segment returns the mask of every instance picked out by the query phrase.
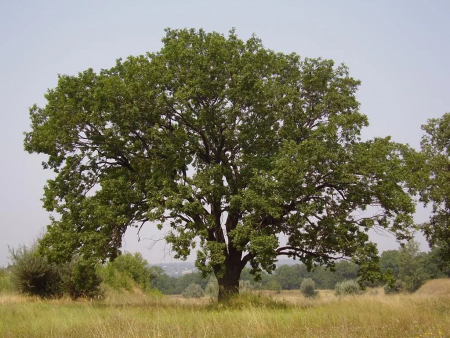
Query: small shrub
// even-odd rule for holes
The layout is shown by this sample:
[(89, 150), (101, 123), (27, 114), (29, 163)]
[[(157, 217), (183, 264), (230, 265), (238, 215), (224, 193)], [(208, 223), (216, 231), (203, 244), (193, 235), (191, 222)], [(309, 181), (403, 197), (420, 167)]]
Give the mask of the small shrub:
[(198, 298), (203, 297), (204, 293), (204, 292), (200, 285), (194, 284), (189, 284), (186, 289), (183, 291), (182, 296), (186, 298)]
[(97, 274), (95, 265), (78, 257), (73, 258), (71, 262), (65, 263), (55, 264), (48, 261), (47, 257), (39, 255), (35, 246), (30, 249), (23, 246), (16, 250), (10, 249), (12, 265), (10, 269), (11, 271), (11, 282), (15, 289), (22, 293), (44, 297), (59, 297), (65, 294), (73, 299), (81, 297), (93, 298), (97, 298), (101, 296), (100, 287), (101, 279)]
[(416, 291), (425, 283), (426, 279), (426, 275), (422, 274), (423, 275), (417, 275), (404, 277), (402, 283), (404, 291), (405, 290), (408, 292), (412, 293)]
[(140, 253), (130, 254), (132, 253), (126, 253), (119, 256), (113, 261), (108, 263), (98, 271), (103, 279), (104, 283), (117, 290), (124, 289), (131, 291), (136, 287), (146, 292), (150, 292), (151, 290), (150, 281), (151, 277), (155, 275), (151, 268), (148, 266), (148, 262), (144, 259)]
[(311, 298), (316, 297), (318, 293), (315, 289), (315, 283), (311, 278), (307, 278), (303, 280), (300, 287), (300, 290), (304, 297)]
[(97, 273), (95, 264), (92, 262), (83, 260), (79, 258), (75, 258), (70, 262), (61, 267), (61, 277), (63, 293), (69, 296), (73, 299), (76, 299), (81, 297), (92, 298), (102, 298), (102, 293), (100, 287), (102, 280)]
[(358, 295), (362, 293), (363, 293), (363, 291), (357, 281), (353, 280), (349, 280), (338, 283), (337, 283), (335, 287), (335, 295), (337, 296), (341, 296)]
[(128, 291), (132, 291), (134, 284), (133, 279), (125, 272), (117, 270), (111, 263), (106, 264), (108, 265), (101, 267), (98, 272), (102, 279), (104, 283), (117, 291), (121, 291), (123, 289)]
[(16, 250), (10, 248), (10, 257), (12, 262), (11, 273), (11, 281), (14, 286), (19, 292), (42, 297), (57, 297), (62, 295), (61, 284), (61, 276), (55, 264), (50, 264), (45, 257), (38, 256), (35, 248), (29, 249), (23, 246)]

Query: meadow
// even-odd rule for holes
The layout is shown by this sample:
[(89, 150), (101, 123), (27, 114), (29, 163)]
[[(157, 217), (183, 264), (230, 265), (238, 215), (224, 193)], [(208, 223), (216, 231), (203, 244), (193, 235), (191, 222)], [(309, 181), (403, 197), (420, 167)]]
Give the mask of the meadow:
[(9, 293), (0, 294), (0, 337), (204, 337), (450, 337), (450, 280), (432, 280), (414, 294), (386, 295), (380, 290), (373, 289), (360, 296), (338, 298), (330, 291), (322, 290), (317, 299), (306, 299), (297, 291), (284, 291), (280, 293), (249, 294), (227, 305), (219, 305), (206, 298), (198, 299), (187, 299), (179, 297), (162, 297), (148, 296), (141, 293), (109, 292), (103, 300), (96, 301), (60, 299), (46, 300)]

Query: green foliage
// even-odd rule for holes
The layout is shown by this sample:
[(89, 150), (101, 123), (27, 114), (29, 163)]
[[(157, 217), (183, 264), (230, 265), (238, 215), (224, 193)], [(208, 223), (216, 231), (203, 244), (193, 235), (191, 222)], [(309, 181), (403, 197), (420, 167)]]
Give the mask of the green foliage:
[(265, 285), (265, 289), (275, 291), (279, 294), (282, 289), (281, 285), (275, 280), (271, 280)]
[(150, 291), (151, 288), (150, 283), (152, 274), (155, 277), (155, 270), (149, 267), (147, 262), (140, 253), (130, 254), (132, 253), (126, 253), (121, 255), (120, 255), (113, 261), (106, 264), (100, 271), (101, 276), (106, 284), (116, 289), (125, 289), (129, 291), (132, 291), (134, 287), (139, 288), (144, 291)]
[(387, 250), (382, 253), (380, 259), (380, 266), (382, 270), (382, 271), (386, 271), (390, 270), (392, 274), (395, 278), (398, 278), (399, 272), (399, 258), (400, 252), (397, 250)]
[[(300, 281), (309, 278), (313, 280), (317, 289), (334, 289), (336, 284), (346, 280), (358, 278), (358, 265), (348, 261), (340, 261), (335, 264), (333, 271), (322, 267), (317, 267), (310, 272), (304, 264), (289, 265), (283, 265), (277, 268), (274, 274), (270, 274), (262, 273), (260, 281), (255, 281), (248, 268), (244, 268), (241, 274), (240, 290), (242, 294), (243, 282), (254, 290), (273, 290), (280, 291), (284, 289), (280, 282), (292, 281), (295, 278)], [(215, 298), (217, 283), (217, 279), (213, 276), (204, 279), (199, 273), (187, 274), (177, 278), (167, 276), (162, 268), (158, 267), (152, 267), (155, 271), (155, 276), (151, 280), (151, 287), (160, 289), (163, 294), (181, 294), (184, 289), (190, 284), (200, 284), (207, 294), (212, 294), (211, 298)], [(399, 279), (398, 274), (400, 267), (399, 262), (400, 250), (390, 250), (385, 252), (381, 255), (380, 264), (384, 275), (384, 279), (375, 283), (364, 282), (363, 286), (370, 287), (382, 286), (388, 283), (386, 287), (387, 292), (398, 289), (400, 285), (403, 285)], [(446, 276), (439, 270), (438, 265), (441, 261), (432, 251), (429, 253), (420, 253), (418, 256), (418, 263), (422, 270), (431, 278), (442, 278)], [(206, 292), (210, 288), (214, 291)], [(392, 273), (396, 270), (396, 274)]]
[[(360, 82), (350, 77), (348, 68), (343, 65), (335, 66), (332, 60), (302, 59), (296, 54), (277, 53), (265, 48), (256, 35), (242, 42), (232, 29), (228, 36), (192, 29), (173, 30), (167, 29), (160, 52), (118, 60), (115, 66), (95, 73), (91, 68), (74, 76), (60, 75), (57, 87), (46, 93), (47, 105), (42, 108), (34, 106), (30, 109), (31, 131), (25, 134), (25, 149), (31, 153), (42, 153), (48, 156), (43, 165), (57, 174), (44, 188), (44, 205), (47, 210), (61, 214), (61, 218), (53, 219), (40, 245), (40, 252), (56, 261), (68, 261), (74, 254), (103, 261), (118, 256), (122, 237), (128, 227), (154, 223), (172, 227), (165, 239), (176, 253), (175, 258), (186, 258), (198, 242), (197, 267), (205, 274), (213, 273), (222, 281), (239, 282), (239, 273), (249, 262), (253, 274), (274, 271), (277, 256), (283, 255), (297, 258), (309, 268), (315, 265), (332, 265), (337, 256), (351, 257), (361, 267), (359, 275), (372, 280), (376, 275), (377, 249), (369, 241), (367, 231), (375, 226), (390, 230), (400, 239), (409, 238), (415, 204), (408, 193), (415, 193), (416, 186), (406, 162), (414, 163), (415, 152), (407, 146), (391, 142), (389, 138), (360, 141), (360, 131), (368, 124), (367, 117), (360, 113), (355, 94)], [(277, 236), (281, 233), (288, 239), (286, 245), (280, 246)], [(362, 212), (373, 205), (377, 206), (376, 215)], [(299, 287), (290, 283), (282, 281), (286, 288)]]
[(74, 299), (82, 297), (91, 298), (98, 298), (102, 296), (100, 289), (101, 278), (97, 274), (95, 262), (82, 260), (80, 257), (74, 257), (70, 262), (57, 264), (49, 262), (48, 257), (39, 255), (36, 245), (29, 249), (22, 246), (18, 250), (11, 249), (11, 282), (19, 292), (42, 297), (58, 297), (65, 295)]
[(187, 286), (191, 284), (195, 284), (200, 285), (203, 290), (209, 282), (209, 276), (203, 277), (201, 273), (195, 272), (191, 273), (185, 274), (180, 277), (176, 279), (176, 287), (177, 293), (181, 293)]
[(161, 293), (166, 294), (175, 294), (179, 293), (177, 287), (177, 279), (174, 277), (169, 277), (164, 271), (161, 267), (151, 266), (150, 269), (151, 277), (150, 284), (151, 288), (158, 289)]
[[(168, 276), (162, 268), (154, 266), (149, 267), (151, 274), (150, 286), (159, 290), (164, 294), (180, 294), (186, 289), (188, 285), (192, 284), (196, 284), (200, 285), (204, 289), (205, 289), (210, 280), (210, 276), (203, 277), (201, 273), (197, 273), (197, 272), (185, 274), (178, 278)], [(211, 279), (218, 280), (214, 277), (211, 277)]]
[(423, 284), (429, 277), (424, 268), (424, 263), (426, 255), (419, 251), (419, 245), (416, 241), (411, 240), (404, 246), (400, 248), (399, 257), (399, 278), (403, 283), (404, 289), (409, 292), (413, 292), (419, 289)]
[(383, 252), (381, 256), (380, 263), (382, 270), (392, 274), (392, 283), (385, 286), (385, 293), (395, 293), (404, 290), (410, 292), (414, 292), (428, 279), (442, 278), (446, 276), (446, 268), (447, 262), (442, 259), (440, 250), (438, 246), (433, 247), (429, 253), (420, 252), (418, 243), (414, 241), (409, 241), (406, 245), (400, 246), (400, 250), (391, 250)]
[(251, 269), (247, 267), (244, 267), (241, 272), (240, 279), (241, 280), (255, 281), (254, 280), (254, 278), (255, 276), (251, 274)]
[(144, 259), (140, 253), (135, 253), (134, 255), (130, 253), (125, 253), (118, 257), (111, 263), (115, 269), (130, 276), (133, 281), (138, 285), (139, 285), (141, 289), (146, 290), (150, 288), (150, 283), (151, 271), (148, 265), (148, 262)]
[(318, 294), (318, 293), (315, 289), (315, 283), (311, 278), (307, 278), (303, 280), (300, 287), (301, 292), (305, 297), (310, 298), (316, 297)]
[(338, 262), (334, 265), (332, 269), (324, 269), (323, 267), (319, 267), (314, 270), (313, 273), (305, 274), (304, 278), (310, 276), (316, 283), (317, 287), (327, 289), (333, 289), (337, 283), (342, 282), (346, 280), (357, 279), (360, 274), (360, 266), (352, 262), (347, 261), (343, 260)]
[(108, 263), (107, 265), (99, 269), (99, 273), (105, 284), (111, 287), (116, 290), (124, 289), (131, 292), (135, 284), (132, 278), (126, 273), (119, 271), (112, 265)]
[(189, 284), (186, 288), (182, 293), (182, 296), (186, 298), (199, 298), (204, 296), (204, 292), (200, 285), (196, 284)]
[(81, 258), (75, 257), (69, 262), (59, 267), (61, 275), (62, 292), (74, 299), (82, 297), (87, 298), (101, 298), (103, 295), (100, 286), (102, 279), (98, 274), (95, 262), (82, 260)]
[(283, 290), (290, 290), (299, 289), (301, 281), (299, 277), (299, 271), (298, 266), (294, 265), (290, 266), (291, 265), (283, 265), (279, 267), (275, 270), (274, 280), (275, 279)]
[(355, 280), (348, 280), (336, 284), (335, 289), (335, 295), (338, 296), (350, 296), (362, 294), (363, 292), (359, 283)]
[[(324, 289), (334, 289), (336, 283), (349, 279), (355, 279), (358, 277), (359, 267), (357, 264), (346, 261), (339, 261), (334, 265), (333, 269), (327, 269), (324, 267), (316, 267), (309, 271), (307, 266), (303, 264), (290, 265), (283, 265), (277, 268), (273, 275), (263, 274), (260, 283), (250, 280), (252, 284), (257, 288), (264, 289), (268, 289), (267, 284), (272, 280), (276, 281), (283, 289), (300, 289), (301, 279), (310, 278), (316, 283), (317, 288)], [(244, 273), (244, 277), (248, 279), (248, 275)]]
[(450, 255), (450, 250), (446, 247), (447, 243), (440, 241), (433, 246), (425, 259), (425, 264), (424, 268), (425, 268), (427, 274), (432, 278), (439, 278), (450, 277), (450, 261), (446, 259), (447, 251)]
[(422, 154), (425, 159), (423, 165), (424, 169), (420, 178), (423, 183), (421, 191), (421, 201), (432, 204), (432, 210), (429, 222), (422, 224), (421, 228), (429, 242), (431, 247), (439, 246), (440, 260), (448, 265), (450, 261), (450, 186), (448, 183), (450, 179), (450, 113), (446, 113), (441, 118), (428, 120), (428, 124), (421, 126), (425, 133), (421, 141)]
[(31, 295), (36, 295), (42, 297), (57, 297), (62, 295), (62, 290), (61, 275), (56, 265), (48, 262), (46, 258), (38, 255), (36, 249), (34, 248), (29, 249), (21, 245), (17, 250), (10, 249), (10, 258), (12, 263), (11, 270), (11, 281), (14, 286), (19, 292)]

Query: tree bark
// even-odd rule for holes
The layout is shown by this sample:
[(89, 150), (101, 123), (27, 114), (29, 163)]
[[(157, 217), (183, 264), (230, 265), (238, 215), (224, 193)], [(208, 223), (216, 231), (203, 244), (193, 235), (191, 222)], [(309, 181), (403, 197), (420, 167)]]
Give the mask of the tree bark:
[[(235, 268), (237, 267), (227, 267), (227, 271), (222, 277), (218, 277), (219, 292), (218, 297), (218, 301), (219, 303), (227, 300), (234, 296), (239, 294), (239, 282), (241, 270)], [(231, 268), (232, 271), (229, 271)]]
[(223, 302), (234, 296), (239, 294), (239, 281), (241, 272), (244, 266), (241, 259), (242, 253), (236, 250), (232, 250), (228, 255), (225, 261), (225, 267), (226, 271), (221, 273), (221, 270), (215, 270), (215, 274), (218, 281), (219, 288), (218, 303)]

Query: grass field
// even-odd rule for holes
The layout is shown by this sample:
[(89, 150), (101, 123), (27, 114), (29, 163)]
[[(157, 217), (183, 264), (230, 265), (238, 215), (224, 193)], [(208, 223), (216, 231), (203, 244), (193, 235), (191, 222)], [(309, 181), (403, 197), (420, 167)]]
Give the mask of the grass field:
[(278, 294), (250, 295), (228, 306), (218, 305), (205, 298), (197, 300), (169, 297), (156, 298), (137, 293), (131, 294), (110, 293), (103, 301), (42, 300), (8, 293), (0, 294), (0, 337), (205, 337), (450, 337), (450, 280), (435, 280), (427, 283), (416, 294), (387, 296), (380, 290), (366, 292), (363, 296), (340, 298), (336, 298), (331, 291), (321, 291), (319, 298), (311, 300), (303, 298), (298, 291), (284, 292)]

